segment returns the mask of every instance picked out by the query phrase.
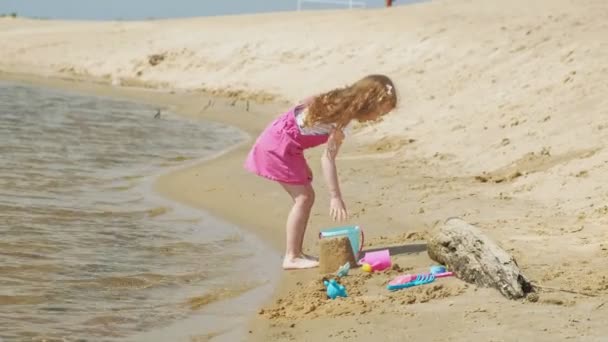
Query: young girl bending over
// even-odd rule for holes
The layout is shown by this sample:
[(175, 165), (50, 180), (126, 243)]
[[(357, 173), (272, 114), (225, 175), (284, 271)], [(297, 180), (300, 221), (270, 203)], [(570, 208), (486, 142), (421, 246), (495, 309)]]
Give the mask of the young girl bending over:
[(326, 149), (322, 156), (322, 167), (325, 180), (329, 189), (330, 201), (330, 215), (334, 221), (347, 219), (347, 211), (339, 188), (335, 159), (345, 136), (344, 132), (353, 119), (359, 122), (374, 121), (393, 110), (397, 103), (396, 89), (391, 79), (383, 75), (369, 75), (347, 87), (333, 90), (308, 99), (281, 115), (268, 125), (257, 139), (250, 152), (245, 163), (245, 168), (251, 172), (279, 183), (291, 197), (294, 203), (288, 215), (286, 225), (286, 249), (283, 264), (283, 269), (295, 269), (318, 267), (318, 260), (303, 254), (302, 248), (304, 236), (315, 196), (311, 183), (313, 176), (304, 156), (304, 150), (326, 144)]

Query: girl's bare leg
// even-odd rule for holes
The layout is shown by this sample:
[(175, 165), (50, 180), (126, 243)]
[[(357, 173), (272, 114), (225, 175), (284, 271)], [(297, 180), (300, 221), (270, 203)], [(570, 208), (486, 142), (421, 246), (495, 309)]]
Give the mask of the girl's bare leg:
[(296, 185), (281, 183), (283, 187), (292, 198), (294, 203), (289, 213), (286, 224), (286, 251), (283, 266), (284, 269), (295, 269), (312, 268), (318, 266), (318, 261), (304, 255), (302, 249), (304, 236), (312, 207), (314, 203), (315, 195), (314, 191), (311, 185)]

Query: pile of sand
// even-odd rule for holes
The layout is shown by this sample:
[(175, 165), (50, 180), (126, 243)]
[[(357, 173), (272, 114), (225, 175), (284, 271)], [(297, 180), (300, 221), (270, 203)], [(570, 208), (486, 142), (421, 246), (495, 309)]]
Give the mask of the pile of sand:
[(272, 320), (295, 320), (304, 318), (309, 319), (323, 317), (335, 317), (360, 315), (372, 312), (380, 313), (397, 312), (401, 311), (399, 307), (403, 305), (428, 302), (434, 299), (444, 298), (459, 295), (467, 289), (468, 285), (456, 279), (437, 279), (433, 283), (392, 292), (387, 290), (386, 286), (391, 279), (407, 272), (395, 263), (391, 269), (383, 272), (367, 273), (357, 269), (351, 270), (348, 276), (337, 279), (340, 284), (344, 285), (347, 291), (348, 297), (344, 298), (328, 299), (323, 281), (330, 276), (320, 277), (305, 284), (300, 283), (287, 295), (277, 300), (273, 306), (260, 310), (260, 315)]

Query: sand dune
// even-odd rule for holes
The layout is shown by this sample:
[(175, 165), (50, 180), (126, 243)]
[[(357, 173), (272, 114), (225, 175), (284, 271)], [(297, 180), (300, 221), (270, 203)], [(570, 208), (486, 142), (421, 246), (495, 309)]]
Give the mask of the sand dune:
[(606, 131), (596, 117), (605, 113), (608, 67), (603, 63), (607, 47), (606, 5), (601, 1), (479, 1), (443, 1), (378, 10), (298, 13), (177, 20), (102, 23), (60, 22), (4, 19), (0, 21), (2, 48), (1, 68), (15, 68), (47, 74), (95, 76), (119, 84), (145, 84), (155, 87), (232, 90), (274, 94), (292, 101), (354, 80), (367, 73), (381, 72), (391, 75), (397, 82), (401, 97), (401, 108), (369, 138), (406, 133), (418, 139), (425, 153), (457, 154), (467, 172), (480, 172), (499, 167), (529, 152), (539, 152), (545, 147), (556, 153), (569, 150), (573, 141), (586, 148), (593, 148), (605, 138)]

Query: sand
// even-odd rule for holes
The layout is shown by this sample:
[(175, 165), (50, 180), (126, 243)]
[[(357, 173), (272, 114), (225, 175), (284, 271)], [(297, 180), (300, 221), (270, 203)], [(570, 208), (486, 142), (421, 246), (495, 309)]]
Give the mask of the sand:
[[(371, 248), (391, 248), (393, 259), (405, 272), (422, 272), (434, 263), (426, 255), (424, 239), (436, 223), (456, 215), (474, 224), (514, 255), (526, 276), (545, 287), (532, 300), (508, 301), (495, 291), (464, 284), (456, 279), (442, 279), (428, 286), (389, 294), (384, 288), (390, 277), (399, 273), (365, 275), (356, 270), (343, 281), (352, 296), (331, 302), (323, 299), (317, 271), (285, 272), (275, 297), (250, 321), (250, 340), (342, 341), (381, 338), (385, 340), (478, 341), (601, 341), (608, 333), (605, 320), (608, 296), (608, 234), (604, 228), (608, 220), (608, 152), (605, 147), (608, 136), (608, 66), (608, 3), (600, 0), (541, 0), (537, 1), (449, 0), (374, 10), (311, 12), (136, 22), (63, 22), (0, 18), (0, 71), (44, 76), (57, 86), (57, 78), (68, 80), (71, 88), (87, 88), (77, 81), (92, 80), (121, 95), (171, 107), (188, 116), (213, 119), (235, 125), (255, 136), (271, 118), (300, 98), (353, 81), (368, 73), (385, 73), (394, 78), (400, 95), (400, 107), (378, 125), (358, 127), (348, 140), (337, 164), (351, 223), (363, 226)], [(180, 202), (202, 208), (255, 232), (280, 251), (284, 245), (283, 223), (291, 201), (278, 186), (247, 174), (241, 166), (251, 141), (212, 161), (160, 177), (156, 190)], [(318, 254), (317, 230), (335, 225), (328, 217), (327, 193), (321, 177), (315, 177), (317, 199), (305, 243), (308, 252)], [(308, 154), (314, 172), (320, 176), (319, 149)], [(202, 93), (229, 97), (222, 105)], [(281, 267), (278, 259), (266, 267)], [(580, 293), (554, 291), (555, 287)]]
[(333, 238), (325, 238), (319, 241), (319, 265), (318, 270), (320, 274), (331, 273), (335, 273), (342, 266), (349, 262), (350, 267), (357, 267), (357, 265), (351, 244), (349, 238), (345, 236)]

